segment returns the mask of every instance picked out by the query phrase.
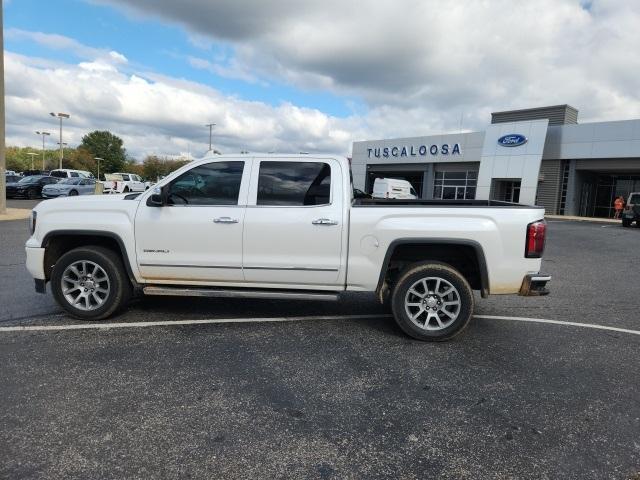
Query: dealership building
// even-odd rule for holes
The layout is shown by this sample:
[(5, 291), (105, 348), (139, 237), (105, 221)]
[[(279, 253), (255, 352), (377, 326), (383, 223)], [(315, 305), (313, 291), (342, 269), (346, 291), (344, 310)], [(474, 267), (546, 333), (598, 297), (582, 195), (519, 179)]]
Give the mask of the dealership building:
[(370, 193), (376, 178), (399, 178), (408, 180), (422, 199), (493, 199), (545, 206), (547, 214), (613, 217), (613, 200), (620, 195), (627, 199), (630, 192), (640, 192), (640, 119), (590, 123), (578, 123), (578, 110), (568, 105), (554, 106), (492, 113), (491, 123), (485, 131), (354, 142), (351, 161), (354, 187)]

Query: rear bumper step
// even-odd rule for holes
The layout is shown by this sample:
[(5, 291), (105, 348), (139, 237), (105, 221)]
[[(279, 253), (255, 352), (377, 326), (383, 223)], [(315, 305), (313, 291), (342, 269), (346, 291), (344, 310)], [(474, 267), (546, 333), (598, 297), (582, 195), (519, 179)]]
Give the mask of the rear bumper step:
[(529, 274), (525, 276), (520, 290), (519, 295), (524, 296), (540, 296), (547, 295), (551, 292), (545, 286), (552, 279), (551, 275), (538, 273), (536, 274)]
[(206, 297), (231, 298), (252, 298), (275, 299), (312, 300), (321, 300), (334, 301), (338, 300), (338, 294), (332, 292), (314, 291), (276, 290), (227, 289), (222, 289), (191, 287), (175, 287), (153, 286), (147, 286), (143, 288), (144, 295), (175, 296)]

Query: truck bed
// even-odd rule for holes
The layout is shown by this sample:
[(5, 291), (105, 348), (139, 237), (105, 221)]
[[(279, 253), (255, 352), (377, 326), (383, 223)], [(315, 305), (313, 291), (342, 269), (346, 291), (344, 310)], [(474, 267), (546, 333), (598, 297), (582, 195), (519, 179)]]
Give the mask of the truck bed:
[(461, 207), (480, 207), (485, 208), (489, 207), (500, 208), (524, 208), (539, 209), (544, 207), (493, 200), (433, 200), (411, 199), (384, 199), (374, 198), (372, 199), (354, 199), (352, 206), (357, 207), (383, 207), (406, 206), (410, 207), (427, 206), (442, 208)]

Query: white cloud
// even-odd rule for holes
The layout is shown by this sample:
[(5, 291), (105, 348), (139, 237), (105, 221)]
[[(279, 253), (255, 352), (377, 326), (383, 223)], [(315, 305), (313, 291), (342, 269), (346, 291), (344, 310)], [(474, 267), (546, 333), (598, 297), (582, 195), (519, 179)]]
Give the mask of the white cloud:
[(107, 64), (99, 60), (77, 64), (47, 64), (35, 59), (6, 52), (6, 76), (7, 144), (38, 146), (35, 130), (47, 129), (52, 132), (51, 147), (57, 140), (57, 120), (49, 117), (48, 111), (70, 112), (72, 118), (64, 121), (64, 141), (72, 145), (79, 143), (83, 135), (94, 129), (107, 129), (123, 138), (129, 151), (139, 158), (148, 154), (175, 155), (188, 151), (195, 156), (202, 155), (207, 148), (208, 132), (204, 125), (213, 119), (218, 125), (215, 130), (214, 141), (216, 148), (228, 153), (243, 150), (259, 152), (276, 150), (281, 152), (318, 151), (345, 154), (349, 152), (353, 133), (362, 128), (360, 119), (340, 119), (331, 117), (317, 110), (301, 108), (287, 103), (274, 107), (264, 103), (244, 101), (201, 84), (159, 75), (132, 75), (119, 70), (117, 65)]
[(420, 0), (366, 0), (355, 2), (327, 0), (257, 2), (249, 0), (183, 0), (102, 0), (107, 3), (183, 25), (191, 36), (206, 37), (234, 47), (236, 56), (235, 70), (260, 78), (283, 80), (301, 88), (316, 88), (362, 98), (376, 112), (392, 109), (392, 118), (397, 119), (400, 111), (407, 111), (409, 119), (422, 116), (423, 124), (447, 130), (458, 126), (460, 113), (465, 113), (474, 128), (486, 123), (490, 111), (570, 102), (581, 110), (581, 118), (592, 120), (640, 116), (640, 92), (636, 75), (640, 68), (640, 2), (633, 0), (533, 0), (525, 2), (509, 0), (480, 1)]

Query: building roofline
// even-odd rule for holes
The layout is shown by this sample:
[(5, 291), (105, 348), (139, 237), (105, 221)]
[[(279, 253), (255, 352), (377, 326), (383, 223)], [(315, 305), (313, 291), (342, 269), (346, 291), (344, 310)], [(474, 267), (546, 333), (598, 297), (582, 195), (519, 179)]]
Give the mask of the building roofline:
[(550, 109), (563, 108), (568, 108), (574, 110), (578, 113), (578, 109), (568, 104), (557, 104), (559, 105), (554, 105), (539, 107), (511, 110), (505, 110), (501, 111), (491, 112), (492, 115), (496, 114), (515, 113), (520, 113)]

